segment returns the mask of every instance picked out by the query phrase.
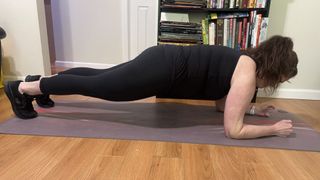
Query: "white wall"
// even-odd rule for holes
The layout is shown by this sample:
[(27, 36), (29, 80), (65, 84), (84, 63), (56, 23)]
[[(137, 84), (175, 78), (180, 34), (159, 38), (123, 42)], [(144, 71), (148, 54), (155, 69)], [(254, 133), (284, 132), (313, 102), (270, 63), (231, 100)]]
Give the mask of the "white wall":
[(298, 70), (298, 74), (294, 79), (290, 80), (292, 84), (286, 83), (281, 86), (278, 93), (274, 96), (279, 97), (310, 99), (316, 99), (320, 100), (320, 73), (319, 69), (320, 65), (320, 52), (319, 54), (320, 46), (319, 44), (320, 40), (320, 25), (319, 14), (320, 0), (271, 0), (270, 21), (268, 33), (269, 37), (276, 34), (288, 36), (292, 38), (294, 42), (294, 48), (296, 51), (299, 59)]
[(65, 61), (78, 63), (105, 64), (118, 64), (124, 61), (126, 57), (123, 57), (122, 28), (122, 15), (123, 17), (121, 0), (51, 0), (52, 11), (55, 49), (57, 61)]
[(4, 79), (22, 79), (25, 75), (32, 74), (51, 74), (50, 69), (48, 51), (48, 43), (46, 37), (46, 32), (43, 0), (25, 0), (21, 1), (15, 0), (0, 0), (0, 26), (4, 28), (7, 33), (7, 37), (3, 41), (3, 48), (4, 54), (3, 65)]

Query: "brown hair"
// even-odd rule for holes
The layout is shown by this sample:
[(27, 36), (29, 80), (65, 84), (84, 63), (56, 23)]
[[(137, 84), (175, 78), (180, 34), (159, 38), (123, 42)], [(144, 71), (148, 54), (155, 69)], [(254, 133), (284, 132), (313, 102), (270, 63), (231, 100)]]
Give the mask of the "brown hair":
[(249, 57), (253, 58), (256, 63), (256, 69), (257, 77), (264, 80), (269, 86), (269, 90), (270, 89), (272, 93), (279, 85), (281, 81), (281, 78), (285, 77), (289, 79), (293, 77), (297, 74), (297, 68), (298, 60), (297, 55), (293, 49), (293, 43), (291, 39), (292, 38), (276, 35), (265, 41), (261, 43), (258, 47), (254, 48), (249, 48), (246, 53)]

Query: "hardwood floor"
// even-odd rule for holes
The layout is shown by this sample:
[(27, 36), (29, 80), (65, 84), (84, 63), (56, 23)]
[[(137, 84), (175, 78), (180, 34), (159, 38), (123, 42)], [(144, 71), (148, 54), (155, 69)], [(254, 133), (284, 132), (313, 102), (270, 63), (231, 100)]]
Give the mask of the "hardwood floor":
[[(163, 180), (176, 179), (196, 180), (201, 179), (225, 179), (229, 180), (238, 179), (261, 179), (272, 180), (276, 179), (303, 180), (320, 179), (320, 153), (313, 152), (255, 148), (233, 147), (228, 146), (161, 142), (137, 141), (105, 139), (50, 137), (0, 134), (0, 179), (120, 179), (126, 180), (133, 179), (159, 179)], [(277, 107), (294, 113), (303, 118), (316, 129), (320, 132), (320, 101), (272, 99), (257, 99), (261, 103), (270, 103)], [(0, 93), (0, 121), (4, 121), (13, 115), (10, 105), (1, 88)], [(158, 100), (150, 98), (142, 101), (152, 102), (161, 101), (177, 101), (185, 103), (208, 105), (213, 105), (212, 101)], [(66, 96), (71, 99), (76, 98), (86, 100), (96, 100), (96, 99), (79, 96)], [(56, 96), (56, 100), (62, 97)]]

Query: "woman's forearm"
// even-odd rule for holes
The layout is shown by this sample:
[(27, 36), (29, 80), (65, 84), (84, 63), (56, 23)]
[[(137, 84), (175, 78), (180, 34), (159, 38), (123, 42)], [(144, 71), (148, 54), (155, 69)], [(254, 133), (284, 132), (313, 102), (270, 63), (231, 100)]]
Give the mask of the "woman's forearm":
[(238, 133), (232, 135), (234, 136), (230, 138), (239, 139), (248, 139), (262, 137), (266, 136), (270, 136), (275, 135), (275, 129), (273, 125), (257, 125), (243, 124), (242, 128), (241, 129)]

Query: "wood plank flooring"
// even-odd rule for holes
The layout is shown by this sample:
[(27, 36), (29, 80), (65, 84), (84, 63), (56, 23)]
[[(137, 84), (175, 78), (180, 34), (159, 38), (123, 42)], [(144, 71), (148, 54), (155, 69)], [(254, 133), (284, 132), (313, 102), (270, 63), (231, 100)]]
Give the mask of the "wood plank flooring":
[[(77, 138), (32, 136), (0, 134), (0, 179), (8, 180), (15, 179), (111, 179), (131, 180), (129, 179), (148, 180), (154, 179), (165, 180), (181, 180), (223, 179), (230, 180), (252, 179), (267, 180), (282, 179), (295, 180), (305, 180), (320, 179), (320, 153), (313, 152), (255, 148), (234, 147), (214, 145), (205, 145), (178, 143), (122, 140)], [(320, 101), (273, 99), (261, 99), (257, 102), (272, 104), (279, 108), (293, 112), (305, 120), (320, 132)], [(4, 121), (13, 115), (10, 105), (1, 88), (0, 93), (0, 121)], [(193, 104), (210, 105), (215, 103), (208, 101), (170, 100), (157, 100), (153, 98), (143, 100), (143, 102), (172, 101)], [(95, 101), (96, 99), (79, 96), (64, 96), (63, 98), (90, 100)], [(55, 96), (56, 100), (63, 97)]]

